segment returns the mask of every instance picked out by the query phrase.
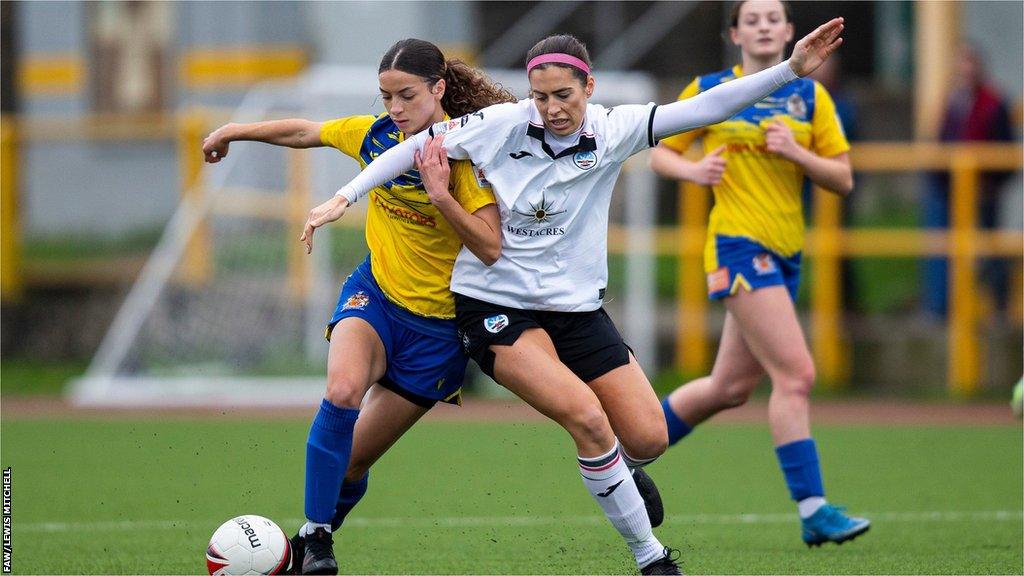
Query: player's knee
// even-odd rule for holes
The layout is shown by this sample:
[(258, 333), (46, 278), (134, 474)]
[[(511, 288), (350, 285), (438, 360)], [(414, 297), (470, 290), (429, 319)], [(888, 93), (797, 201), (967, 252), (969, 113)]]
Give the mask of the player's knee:
[(338, 407), (345, 408), (358, 408), (361, 402), (367, 386), (346, 374), (328, 374), (328, 382), (327, 391), (325, 396), (329, 402)]
[(731, 408), (740, 406), (746, 403), (749, 399), (760, 378), (756, 377), (736, 380), (727, 384), (721, 388), (721, 393), (720, 400), (726, 407)]
[(789, 393), (804, 396), (809, 396), (814, 385), (816, 377), (816, 371), (812, 360), (809, 357), (791, 370), (786, 379), (786, 391)]
[(641, 430), (631, 432), (629, 435), (620, 435), (619, 439), (625, 452), (634, 460), (650, 460), (663, 454), (668, 449), (668, 433), (666, 424), (663, 420), (651, 422), (643, 425)]
[(578, 442), (594, 444), (606, 444), (612, 435), (611, 428), (606, 415), (600, 405), (595, 403), (572, 411), (562, 424)]

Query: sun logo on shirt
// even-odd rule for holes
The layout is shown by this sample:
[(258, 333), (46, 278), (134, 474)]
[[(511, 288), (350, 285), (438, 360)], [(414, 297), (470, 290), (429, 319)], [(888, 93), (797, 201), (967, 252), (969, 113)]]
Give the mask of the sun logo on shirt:
[(549, 222), (551, 217), (567, 212), (566, 210), (556, 211), (552, 210), (554, 204), (547, 203), (545, 197), (542, 195), (541, 201), (536, 204), (530, 202), (530, 208), (531, 212), (522, 212), (514, 210), (518, 214), (532, 219), (535, 224), (540, 223)]

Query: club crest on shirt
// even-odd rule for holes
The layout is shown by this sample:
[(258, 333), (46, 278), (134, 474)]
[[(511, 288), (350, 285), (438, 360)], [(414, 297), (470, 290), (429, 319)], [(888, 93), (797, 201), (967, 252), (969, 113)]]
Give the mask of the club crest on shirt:
[(573, 156), (573, 161), (576, 166), (582, 170), (588, 170), (594, 167), (597, 162), (597, 156), (595, 152), (591, 151), (581, 151), (575, 153)]
[(343, 306), (343, 312), (352, 309), (360, 310), (365, 308), (369, 303), (369, 297), (364, 291), (359, 291), (353, 294), (348, 298)]
[(786, 101), (786, 110), (789, 115), (798, 120), (807, 120), (808, 108), (804, 99), (799, 94), (795, 93), (790, 95)]
[(765, 275), (777, 273), (777, 267), (771, 255), (767, 253), (764, 253), (754, 256), (752, 262), (755, 272), (759, 275)]
[(484, 327), (488, 332), (496, 334), (508, 326), (509, 322), (507, 315), (501, 314), (484, 319)]

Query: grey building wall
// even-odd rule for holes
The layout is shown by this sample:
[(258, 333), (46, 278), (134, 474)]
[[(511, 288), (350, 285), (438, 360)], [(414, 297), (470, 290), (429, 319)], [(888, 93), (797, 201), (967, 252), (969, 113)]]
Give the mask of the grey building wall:
[[(82, 2), (64, 1), (48, 2), (21, 2), (16, 13), (18, 21), (18, 50), (22, 57), (37, 53), (59, 53), (86, 54), (88, 50), (86, 4)], [(22, 112), (29, 114), (52, 115), (79, 114), (88, 111), (88, 81), (80, 92), (33, 98), (20, 98)]]
[[(22, 148), (22, 173), (23, 231), (27, 237), (71, 233), (123, 234), (134, 230), (160, 228), (166, 223), (179, 201), (181, 187), (176, 142), (172, 139), (138, 141), (127, 143), (91, 142), (86, 140), (34, 141), (30, 138)], [(311, 57), (316, 57), (308, 32), (307, 8), (312, 4), (302, 2), (173, 2), (173, 39), (167, 55), (165, 102), (169, 113), (194, 104), (234, 109), (249, 88), (193, 89), (181, 84), (178, 72), (179, 57), (192, 48), (241, 47), (281, 44), (310, 46)], [(38, 118), (76, 118), (92, 112), (90, 72), (98, 63), (91, 60), (90, 5), (84, 2), (22, 2), (17, 13), (19, 50), (22, 55), (63, 53), (80, 55), (85, 64), (82, 89), (58, 95), (41, 94), (26, 95), (21, 99), (23, 114)]]
[(474, 45), (476, 41), (475, 7), (473, 2), (436, 2), (400, 1), (383, 3), (372, 1), (349, 1), (345, 2), (317, 2), (306, 5), (310, 31), (314, 42), (319, 50), (318, 61), (331, 64), (377, 64), (385, 51), (398, 40), (410, 37), (417, 37), (431, 41), (443, 47), (447, 45)]
[(993, 1), (965, 2), (963, 6), (964, 18), (963, 36), (981, 47), (988, 58), (988, 68), (991, 78), (1004, 94), (1015, 102), (1020, 102), (1024, 80), (1024, 17), (1024, 2), (1016, 1), (1003, 2)]

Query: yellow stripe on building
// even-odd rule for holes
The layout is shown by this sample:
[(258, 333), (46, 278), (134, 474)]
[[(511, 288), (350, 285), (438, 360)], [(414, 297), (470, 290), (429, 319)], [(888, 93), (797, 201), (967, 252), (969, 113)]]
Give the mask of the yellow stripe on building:
[(184, 86), (194, 89), (213, 89), (244, 86), (262, 80), (295, 76), (305, 68), (308, 60), (306, 49), (298, 46), (279, 46), (199, 48), (190, 50), (182, 56), (179, 66), (179, 78)]
[(85, 64), (81, 57), (72, 53), (34, 53), (25, 56), (19, 63), (18, 76), (18, 85), (22, 94), (28, 97), (39, 96), (74, 95), (83, 89), (85, 78)]

